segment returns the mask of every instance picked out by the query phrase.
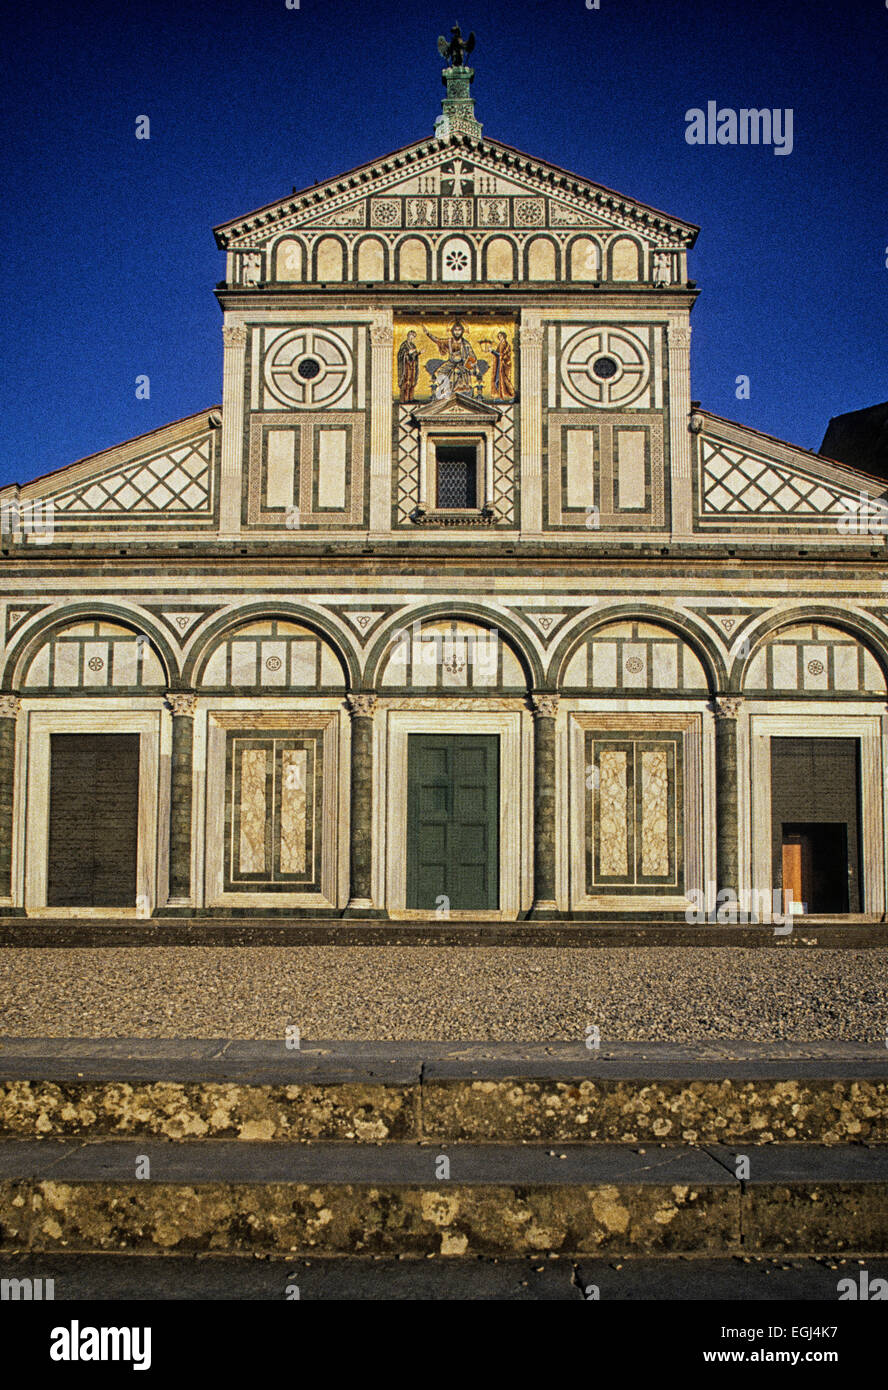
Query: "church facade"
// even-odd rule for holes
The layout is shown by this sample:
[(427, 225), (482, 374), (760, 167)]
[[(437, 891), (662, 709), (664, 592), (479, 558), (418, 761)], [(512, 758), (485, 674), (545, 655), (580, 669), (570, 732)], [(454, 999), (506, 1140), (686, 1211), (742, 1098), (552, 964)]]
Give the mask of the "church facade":
[(691, 398), (690, 318), (697, 291), (687, 266), (698, 228), (484, 136), (469, 93), (473, 74), (457, 51), (444, 73), (445, 107), (430, 138), (218, 227), (224, 368), (221, 404), (1, 493), (0, 911), (31, 916), (293, 915), (430, 919), (681, 918), (700, 900), (787, 901), (808, 914), (882, 914), (886, 908), (886, 694), (888, 619), (881, 479), (709, 413)]

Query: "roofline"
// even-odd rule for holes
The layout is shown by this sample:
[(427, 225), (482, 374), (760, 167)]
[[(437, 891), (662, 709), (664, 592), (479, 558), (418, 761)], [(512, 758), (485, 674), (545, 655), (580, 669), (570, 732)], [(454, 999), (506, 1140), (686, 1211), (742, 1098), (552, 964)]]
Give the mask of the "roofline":
[(883, 476), (870, 473), (866, 470), (810, 449), (760, 430), (745, 423), (721, 416), (701, 406), (696, 406), (696, 412), (712, 420), (727, 424), (748, 432), (768, 441), (792, 448), (815, 459), (825, 461), (849, 473), (862, 476), (882, 485), (883, 489), (888, 489), (888, 480)]
[[(693, 247), (700, 230), (699, 226), (592, 180), (543, 158), (531, 155), (504, 142), (484, 137), (475, 138), (457, 133), (447, 144), (463, 144), (469, 147), (489, 145), (505, 151), (512, 155), (581, 183), (604, 194), (617, 198), (693, 233), (693, 237), (689, 245)], [(411, 142), (395, 150), (296, 191), (215, 226), (213, 230), (218, 245), (223, 246), (219, 239), (220, 234), (273, 209), (286, 202), (300, 199), (315, 191), (361, 173), (377, 165), (426, 146), (442, 147), (442, 142), (431, 136), (423, 140)]]
[(119, 442), (95, 453), (90, 454), (22, 482), (10, 482), (0, 486), (0, 493), (11, 487), (27, 487), (58, 475), (81, 464), (100, 459), (105, 455), (112, 453), (128, 444), (136, 443), (142, 440), (148, 440), (153, 436), (200, 417), (222, 409), (222, 404), (213, 404), (204, 409), (164, 424), (144, 433)]

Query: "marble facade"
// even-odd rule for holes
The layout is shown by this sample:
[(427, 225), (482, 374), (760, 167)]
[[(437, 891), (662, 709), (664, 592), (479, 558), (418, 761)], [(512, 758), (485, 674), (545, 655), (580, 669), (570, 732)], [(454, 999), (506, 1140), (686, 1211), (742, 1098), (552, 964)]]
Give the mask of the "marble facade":
[[(859, 749), (862, 912), (886, 910), (888, 618), (885, 539), (851, 522), (884, 493), (883, 481), (707, 412), (690, 399), (690, 316), (698, 291), (687, 270), (698, 228), (449, 122), (435, 136), (216, 228), (224, 259), (222, 404), (0, 494), (7, 526), (0, 570), (0, 910), (45, 915), (52, 733), (139, 733), (140, 755), (137, 901), (78, 911), (138, 915), (240, 911), (318, 915), (436, 916), (406, 907), (408, 739), (411, 733), (493, 734), (499, 741), (499, 904), (462, 917), (682, 915), (693, 890), (773, 888), (769, 740), (795, 736), (854, 739)], [(478, 467), (473, 505), (439, 506), (433, 473), (446, 452), (454, 467)], [(28, 529), (28, 507), (51, 517), (51, 534)]]

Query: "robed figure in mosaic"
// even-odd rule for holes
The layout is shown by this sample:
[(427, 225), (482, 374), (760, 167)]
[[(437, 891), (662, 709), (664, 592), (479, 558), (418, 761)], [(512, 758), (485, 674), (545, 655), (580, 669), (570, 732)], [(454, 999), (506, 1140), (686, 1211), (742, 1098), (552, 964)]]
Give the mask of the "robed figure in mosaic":
[(397, 359), (399, 388), (401, 402), (412, 402), (418, 381), (420, 353), (416, 345), (416, 330), (410, 330), (404, 342), (399, 349)]
[(497, 335), (496, 343), (486, 340), (481, 340), (480, 345), (490, 349), (494, 360), (493, 395), (500, 400), (511, 400), (514, 396), (514, 388), (512, 376), (512, 349), (505, 332), (501, 329)]

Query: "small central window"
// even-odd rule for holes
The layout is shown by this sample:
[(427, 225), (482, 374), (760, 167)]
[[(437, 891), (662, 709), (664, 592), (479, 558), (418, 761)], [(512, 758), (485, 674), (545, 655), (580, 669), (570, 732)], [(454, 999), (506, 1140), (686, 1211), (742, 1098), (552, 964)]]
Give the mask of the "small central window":
[(459, 445), (440, 445), (436, 446), (437, 483), (436, 492), (436, 508), (441, 509), (474, 509), (478, 507), (478, 471), (477, 446), (473, 444)]

